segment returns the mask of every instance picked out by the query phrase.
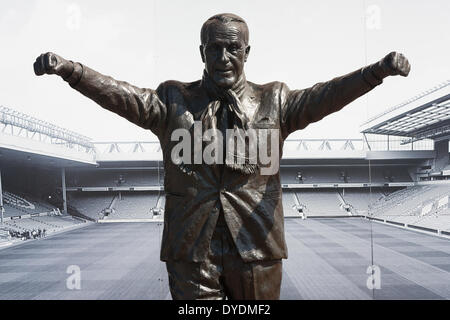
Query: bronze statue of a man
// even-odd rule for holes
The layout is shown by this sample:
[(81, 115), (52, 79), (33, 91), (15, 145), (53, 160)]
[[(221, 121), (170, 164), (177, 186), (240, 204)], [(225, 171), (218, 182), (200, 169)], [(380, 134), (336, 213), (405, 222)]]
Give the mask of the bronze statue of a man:
[[(161, 260), (166, 262), (171, 293), (174, 299), (279, 299), (282, 274), (282, 259), (288, 258), (285, 240), (279, 166), (283, 143), (289, 134), (319, 120), (343, 107), (380, 84), (385, 77), (393, 75), (407, 76), (411, 67), (403, 55), (393, 52), (378, 62), (348, 74), (303, 90), (290, 90), (285, 83), (276, 82), (260, 85), (247, 81), (244, 72), (244, 65), (250, 53), (248, 26), (243, 19), (233, 14), (218, 14), (207, 20), (202, 27), (200, 53), (205, 66), (202, 80), (189, 83), (166, 81), (155, 90), (140, 88), (101, 74), (79, 63), (68, 61), (53, 53), (41, 54), (34, 64), (35, 75), (58, 74), (73, 88), (105, 108), (154, 133), (159, 139), (163, 151), (166, 199), (161, 256)], [(262, 131), (272, 138), (270, 145), (276, 145), (276, 171), (263, 174), (264, 164), (260, 160), (254, 161), (250, 155), (251, 143), (248, 132), (257, 132), (258, 149), (269, 148), (269, 144), (259, 144)], [(186, 132), (196, 134), (198, 125), (210, 133), (206, 139), (193, 138), (188, 148), (183, 149), (178, 158), (174, 158), (180, 137)], [(223, 135), (230, 130), (235, 133), (231, 140), (244, 142), (244, 151), (229, 150), (228, 138), (223, 144)], [(214, 161), (202, 162), (192, 150), (200, 149), (200, 159), (208, 147), (207, 141), (215, 142), (217, 147), (211, 154)], [(219, 155), (227, 155), (227, 161), (221, 162)], [(188, 160), (193, 153), (194, 161)]]

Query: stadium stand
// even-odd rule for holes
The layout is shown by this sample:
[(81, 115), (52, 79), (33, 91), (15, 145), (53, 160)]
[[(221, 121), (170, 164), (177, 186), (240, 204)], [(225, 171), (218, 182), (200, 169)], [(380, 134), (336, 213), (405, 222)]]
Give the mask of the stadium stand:
[(78, 219), (75, 219), (69, 215), (64, 215), (66, 216), (44, 216), (34, 217), (30, 219), (48, 226), (56, 231), (65, 228), (82, 223), (84, 222)]
[(6, 219), (4, 222), (4, 227), (0, 231), (0, 246), (2, 242), (20, 239), (24, 240), (44, 237), (53, 233), (71, 229), (87, 222), (81, 219), (77, 219), (69, 215), (54, 215), (42, 214), (40, 215), (34, 215), (31, 217), (16, 217), (13, 219)]
[[(292, 184), (303, 183), (304, 179), (303, 175), (304, 169), (302, 168), (284, 168), (284, 170), (280, 170), (282, 184)], [(298, 179), (300, 175), (301, 179)]]
[(341, 178), (341, 172), (338, 168), (328, 167), (300, 167), (298, 168), (284, 168), (281, 172), (281, 179), (283, 184), (292, 184), (303, 183), (308, 184), (331, 183), (342, 183), (343, 181)]
[(437, 201), (435, 199), (450, 193), (450, 189), (448, 185), (418, 185), (416, 186), (408, 187), (393, 193), (376, 202), (371, 205), (371, 213), (375, 216), (381, 216), (379, 215), (388, 216), (411, 215), (420, 215), (421, 209), (431, 202)]
[(332, 183), (379, 183), (402, 182), (411, 182), (413, 181), (406, 167), (374, 167), (364, 166), (342, 167), (303, 167), (299, 166), (298, 168), (282, 168), (281, 175), (282, 184), (309, 184)]
[[(158, 180), (158, 170), (96, 170), (78, 170), (69, 172), (67, 176), (67, 187), (128, 187), (151, 186), (159, 185)], [(162, 174), (160, 173), (160, 179)]]
[(51, 233), (83, 223), (83, 221), (74, 218), (70, 216), (61, 217), (43, 216), (38, 217), (17, 219), (5, 221), (4, 224), (13, 229), (22, 231), (31, 230), (35, 230), (39, 229), (43, 230), (46, 229), (47, 233)]
[(9, 217), (20, 216), (26, 214), (28, 214), (27, 213), (14, 207), (15, 206), (11, 206), (7, 203), (5, 203), (4, 206), (5, 211), (4, 213), (4, 217)]
[(300, 203), (303, 203), (306, 207), (307, 216), (342, 216), (347, 214), (341, 209), (342, 200), (336, 190), (323, 189), (319, 189), (315, 190), (306, 189), (304, 190), (297, 190), (296, 194)]
[(5, 190), (2, 194), (3, 196), (4, 207), (5, 209), (4, 216), (7, 217), (21, 216), (21, 215), (41, 213), (54, 211), (56, 208), (48, 204), (38, 200), (34, 197), (30, 195), (21, 194), (16, 192), (10, 192)]
[(351, 206), (356, 214), (367, 214), (369, 205), (374, 202), (385, 196), (380, 189), (374, 189), (370, 190), (367, 188), (348, 188), (341, 191), (341, 195), (345, 202), (347, 204)]
[(102, 211), (110, 206), (115, 194), (104, 192), (72, 192), (68, 194), (68, 203), (72, 208), (76, 210), (83, 215), (90, 218), (94, 220), (100, 220), (103, 216)]
[(413, 180), (408, 171), (406, 167), (397, 167), (399, 166), (392, 167), (379, 166), (375, 167), (370, 167), (371, 181), (376, 182), (382, 182), (386, 183), (393, 182), (412, 182)]
[[(296, 217), (300, 216), (300, 211), (299, 213), (300, 205), (295, 195), (295, 191), (289, 190), (283, 190), (282, 195), (284, 214), (285, 217)], [(303, 206), (302, 209), (304, 209)]]
[(138, 192), (139, 193), (125, 192), (121, 192), (121, 195), (114, 205), (114, 210), (104, 219), (111, 219), (115, 220), (122, 219), (149, 219), (153, 218), (152, 208), (156, 207), (158, 203), (158, 193)]
[(381, 198), (370, 204), (370, 216), (392, 224), (438, 233), (442, 231), (450, 231), (450, 211), (448, 201), (450, 194), (450, 184), (430, 184), (428, 185), (418, 185), (399, 190)]

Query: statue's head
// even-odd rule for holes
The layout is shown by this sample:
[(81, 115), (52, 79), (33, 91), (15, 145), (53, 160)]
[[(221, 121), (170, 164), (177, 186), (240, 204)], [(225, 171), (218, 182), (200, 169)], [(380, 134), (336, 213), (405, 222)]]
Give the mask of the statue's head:
[(249, 39), (249, 31), (246, 22), (241, 18), (233, 14), (218, 14), (208, 19), (203, 25), (201, 31), (201, 44), (200, 49), (202, 60), (205, 64), (205, 68), (209, 76), (219, 87), (226, 88), (231, 88), (244, 74), (244, 65), (250, 52)]

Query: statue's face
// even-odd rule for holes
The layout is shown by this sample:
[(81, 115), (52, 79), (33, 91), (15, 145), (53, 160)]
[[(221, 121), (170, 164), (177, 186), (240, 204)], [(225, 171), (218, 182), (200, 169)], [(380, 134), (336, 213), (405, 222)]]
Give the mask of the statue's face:
[(234, 22), (225, 24), (218, 22), (211, 25), (208, 30), (207, 42), (200, 46), (201, 55), (207, 72), (211, 79), (220, 87), (227, 89), (232, 87), (244, 73), (244, 65), (247, 59), (251, 47), (246, 44), (246, 40), (248, 36), (240, 23)]

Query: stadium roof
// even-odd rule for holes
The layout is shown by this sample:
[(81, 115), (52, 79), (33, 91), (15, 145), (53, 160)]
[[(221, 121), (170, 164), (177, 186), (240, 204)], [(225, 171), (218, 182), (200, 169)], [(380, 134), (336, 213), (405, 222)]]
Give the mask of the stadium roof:
[(21, 163), (40, 164), (45, 165), (66, 167), (66, 166), (89, 165), (96, 165), (94, 150), (94, 146), (89, 138), (74, 132), (3, 106), (0, 106), (0, 166), (11, 165)]
[[(3, 126), (2, 131), (4, 131), (8, 125), (10, 126), (13, 134), (14, 134), (14, 128), (18, 128), (20, 133), (22, 130), (35, 136), (36, 132), (42, 141), (42, 136), (50, 138), (51, 143), (65, 144), (67, 145), (74, 144), (89, 149), (93, 147), (90, 138), (64, 128), (55, 125), (9, 108), (0, 105), (0, 122)], [(27, 138), (31, 138), (28, 135), (27, 133)]]
[(367, 134), (376, 134), (398, 136), (409, 137), (412, 141), (416, 141), (426, 139), (442, 139), (450, 137), (450, 80), (447, 81), (408, 100), (370, 119), (361, 126), (362, 133)]

